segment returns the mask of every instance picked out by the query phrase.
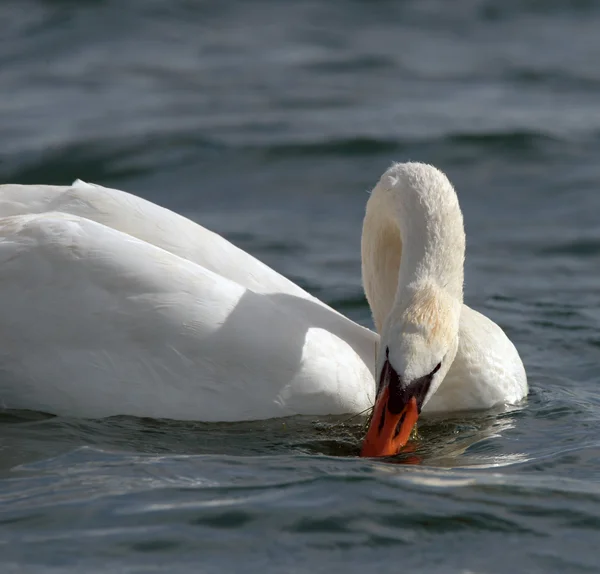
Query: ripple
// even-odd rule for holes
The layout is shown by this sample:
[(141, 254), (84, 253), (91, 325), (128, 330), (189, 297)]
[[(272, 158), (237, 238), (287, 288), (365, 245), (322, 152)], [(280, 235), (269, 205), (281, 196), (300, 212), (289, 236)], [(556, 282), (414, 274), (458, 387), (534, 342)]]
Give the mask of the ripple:
[(551, 255), (572, 256), (580, 258), (594, 258), (600, 255), (600, 238), (582, 238), (584, 237), (567, 242), (560, 243), (543, 248), (538, 252), (542, 255)]

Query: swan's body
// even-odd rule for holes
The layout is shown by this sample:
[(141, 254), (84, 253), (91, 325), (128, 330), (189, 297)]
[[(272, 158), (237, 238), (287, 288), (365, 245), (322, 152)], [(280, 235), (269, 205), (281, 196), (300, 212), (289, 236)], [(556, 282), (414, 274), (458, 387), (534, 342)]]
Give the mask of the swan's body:
[[(217, 235), (176, 214), (132, 195), (77, 181), (72, 187), (0, 185), (0, 406), (79, 416), (100, 417), (121, 414), (203, 421), (234, 421), (302, 414), (332, 414), (363, 411), (373, 404), (380, 361), (376, 362), (378, 336), (337, 313), (288, 280)], [(427, 403), (427, 411), (445, 411), (486, 408), (496, 404), (518, 402), (527, 392), (525, 374), (517, 351), (497, 325), (464, 305), (461, 311), (457, 353), (437, 391)], [(365, 276), (365, 284), (378, 330), (390, 308), (390, 295), (382, 292), (378, 305), (371, 300), (376, 293)], [(394, 295), (397, 288), (400, 253), (387, 255), (396, 283), (385, 287)], [(376, 222), (366, 218), (363, 240), (375, 235)], [(383, 286), (387, 266), (376, 288)], [(409, 254), (404, 245), (403, 264)]]

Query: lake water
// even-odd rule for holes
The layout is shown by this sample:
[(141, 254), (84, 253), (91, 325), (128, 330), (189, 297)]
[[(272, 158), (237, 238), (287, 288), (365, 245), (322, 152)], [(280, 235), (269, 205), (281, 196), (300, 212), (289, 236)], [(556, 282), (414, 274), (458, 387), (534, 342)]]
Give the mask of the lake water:
[(237, 424), (206, 424), (121, 418), (91, 421), (6, 412), (0, 415), (0, 569), (1, 573), (289, 572), (563, 573), (600, 571), (600, 37), (600, 6), (594, 1), (523, 0), (299, 1), (83, 0), (8, 0), (1, 5), (0, 98), (0, 181), (66, 184), (78, 178), (131, 191), (181, 213), (224, 235), (353, 319), (372, 325), (360, 281), (360, 232), (367, 192), (392, 161), (421, 160), (444, 169), (458, 190), (467, 228), (466, 302), (497, 320), (521, 350), (532, 392), (523, 407), (421, 422), (415, 450), (409, 457), (378, 461), (356, 458), (363, 424), (359, 419), (310, 417)]

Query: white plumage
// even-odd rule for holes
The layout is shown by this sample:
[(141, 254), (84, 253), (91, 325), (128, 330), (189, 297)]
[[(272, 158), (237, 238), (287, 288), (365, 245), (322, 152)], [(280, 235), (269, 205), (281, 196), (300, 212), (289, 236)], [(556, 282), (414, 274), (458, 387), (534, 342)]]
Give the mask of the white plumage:
[[(378, 335), (350, 321), (268, 267), (214, 233), (181, 216), (130, 194), (78, 181), (71, 187), (0, 185), (0, 403), (7, 408), (22, 408), (76, 416), (99, 417), (121, 414), (189, 420), (226, 421), (258, 419), (299, 414), (330, 414), (359, 412), (374, 404)], [(457, 355), (442, 384), (427, 405), (430, 410), (480, 409), (502, 402), (516, 402), (526, 394), (526, 377), (517, 352), (499, 327), (481, 315), (463, 306)], [(363, 233), (374, 233), (366, 225)]]

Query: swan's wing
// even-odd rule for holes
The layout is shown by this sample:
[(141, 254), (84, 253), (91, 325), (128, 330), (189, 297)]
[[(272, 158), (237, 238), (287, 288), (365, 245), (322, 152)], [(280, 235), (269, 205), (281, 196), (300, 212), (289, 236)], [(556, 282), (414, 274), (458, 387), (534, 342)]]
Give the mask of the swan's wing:
[(484, 315), (463, 304), (461, 312), (459, 331), (459, 343), (456, 357), (444, 380), (425, 408), (426, 412), (444, 412), (456, 410), (484, 409), (501, 404), (516, 404), (526, 396), (528, 391), (526, 372), (518, 352), (514, 345), (501, 328), (494, 322)]
[(87, 183), (78, 180), (71, 186), (25, 185), (0, 185), (0, 217), (51, 212), (61, 212), (87, 218), (152, 244), (212, 271), (258, 293), (286, 293), (316, 301), (311, 295), (249, 254), (238, 248), (217, 234), (174, 212), (131, 194), (118, 190)]
[(61, 212), (0, 218), (0, 405), (11, 408), (24, 408), (78, 416), (105, 416), (121, 414), (207, 421), (256, 419), (295, 414), (316, 414), (352, 412), (368, 407), (371, 390), (363, 362), (346, 342), (316, 324), (309, 317), (322, 315), (324, 308), (306, 299), (284, 294), (258, 294), (176, 255), (96, 222)]

